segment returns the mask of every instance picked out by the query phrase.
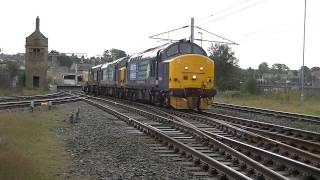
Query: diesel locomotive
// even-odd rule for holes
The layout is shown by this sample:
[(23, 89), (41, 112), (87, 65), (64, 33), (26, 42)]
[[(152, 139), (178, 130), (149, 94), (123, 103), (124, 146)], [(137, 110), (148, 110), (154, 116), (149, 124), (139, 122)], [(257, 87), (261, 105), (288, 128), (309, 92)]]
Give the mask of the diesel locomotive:
[(90, 94), (112, 96), (127, 99), (134, 101), (143, 101), (158, 105), (169, 106), (176, 109), (198, 109), (198, 110), (210, 108), (216, 94), (216, 90), (214, 84), (214, 61), (208, 57), (205, 51), (198, 45), (189, 41), (181, 40), (180, 42), (168, 43), (161, 46), (149, 49), (145, 51), (110, 62), (92, 67), (89, 71), (89, 79), (87, 83), (83, 88), (85, 92)]

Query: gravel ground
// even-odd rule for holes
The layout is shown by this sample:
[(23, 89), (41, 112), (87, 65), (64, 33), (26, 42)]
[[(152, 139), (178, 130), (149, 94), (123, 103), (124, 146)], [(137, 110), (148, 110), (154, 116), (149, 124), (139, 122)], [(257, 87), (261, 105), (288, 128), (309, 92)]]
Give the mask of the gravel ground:
[(159, 156), (151, 150), (149, 146), (143, 141), (147, 141), (142, 136), (132, 135), (128, 134), (126, 129), (127, 125), (121, 122), (114, 117), (97, 108), (82, 102), (76, 102), (76, 103), (61, 105), (75, 108), (80, 107), (80, 122), (73, 124), (68, 128), (59, 132), (70, 137), (66, 139), (67, 149), (72, 157), (73, 165), (68, 173), (60, 177), (77, 177), (87, 179), (189, 179), (185, 170), (179, 163), (168, 158)]
[(292, 120), (285, 118), (278, 118), (271, 116), (266, 116), (258, 114), (252, 113), (247, 113), (236, 111), (225, 109), (219, 108), (215, 108), (213, 107), (210, 111), (217, 113), (222, 114), (233, 116), (240, 117), (244, 118), (258, 121), (263, 122), (279, 125), (289, 127), (307, 130), (309, 131), (320, 132), (320, 123), (313, 123), (300, 121)]

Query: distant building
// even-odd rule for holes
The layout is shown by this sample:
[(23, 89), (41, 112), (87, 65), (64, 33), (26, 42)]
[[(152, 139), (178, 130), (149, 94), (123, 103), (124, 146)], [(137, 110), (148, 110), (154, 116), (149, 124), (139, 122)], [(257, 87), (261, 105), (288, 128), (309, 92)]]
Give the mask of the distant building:
[(25, 76), (26, 83), (26, 87), (31, 88), (35, 87), (46, 88), (48, 87), (47, 77), (48, 63), (48, 38), (45, 37), (40, 31), (40, 21), (39, 17), (37, 17), (36, 22), (36, 29), (31, 35), (26, 38), (26, 42), (25, 49), (26, 47), (25, 60), (25, 68), (26, 78)]
[[(94, 65), (88, 64), (82, 64), (84, 63), (77, 64), (73, 61), (71, 65), (70, 63), (70, 67), (66, 66), (60, 65), (60, 61), (72, 61), (72, 56), (68, 56), (64, 53), (50, 52), (49, 54), (48, 63), (49, 67), (48, 72), (48, 76), (55, 84), (60, 86), (67, 85), (72, 85), (70, 84), (65, 84), (65, 78), (68, 77), (68, 78), (73, 77), (74, 82), (73, 83), (73, 84), (78, 83), (75, 85), (83, 85), (86, 80), (87, 82), (88, 78), (88, 70)], [(77, 82), (75, 78), (75, 77), (77, 77)]]

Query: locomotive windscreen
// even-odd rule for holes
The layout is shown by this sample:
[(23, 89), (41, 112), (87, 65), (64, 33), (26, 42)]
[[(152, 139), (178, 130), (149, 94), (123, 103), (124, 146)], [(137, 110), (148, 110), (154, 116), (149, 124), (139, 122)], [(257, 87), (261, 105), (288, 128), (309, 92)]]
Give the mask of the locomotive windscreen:
[(184, 42), (182, 43), (176, 43), (168, 47), (166, 51), (166, 56), (169, 57), (175, 56), (179, 54), (198, 54), (206, 56), (206, 52), (200, 47), (197, 45), (193, 43)]

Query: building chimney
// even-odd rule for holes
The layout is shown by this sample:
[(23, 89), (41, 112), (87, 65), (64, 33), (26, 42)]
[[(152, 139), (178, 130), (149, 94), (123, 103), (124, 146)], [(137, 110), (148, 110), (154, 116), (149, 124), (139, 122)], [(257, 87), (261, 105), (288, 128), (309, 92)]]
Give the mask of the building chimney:
[(36, 21), (36, 31), (40, 31), (40, 28), (39, 30), (40, 27), (39, 28), (40, 25), (40, 21), (39, 16), (37, 16)]

